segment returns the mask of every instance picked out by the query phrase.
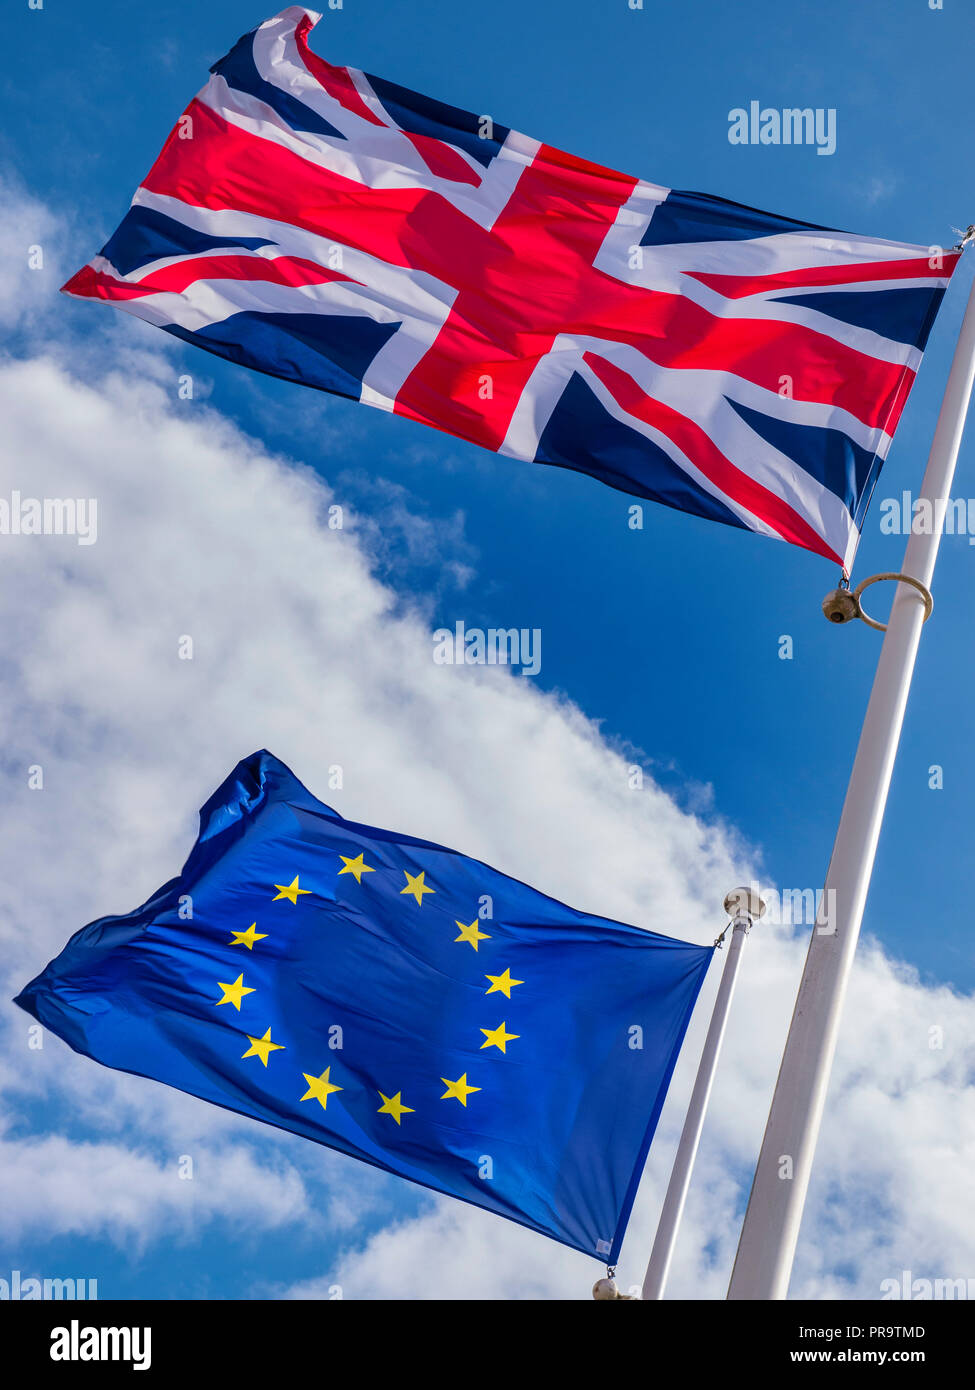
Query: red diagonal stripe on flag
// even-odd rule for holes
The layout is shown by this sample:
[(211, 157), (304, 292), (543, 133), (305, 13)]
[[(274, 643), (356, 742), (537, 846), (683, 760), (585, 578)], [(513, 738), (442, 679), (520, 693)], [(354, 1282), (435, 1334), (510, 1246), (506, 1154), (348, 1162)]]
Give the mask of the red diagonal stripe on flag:
[(929, 258), (920, 258), (831, 266), (812, 267), (762, 276), (743, 276), (692, 271), (686, 272), (689, 277), (729, 298), (735, 298), (782, 289), (802, 289), (873, 281), (934, 278), (949, 278), (959, 258), (956, 253), (944, 253), (944, 268), (932, 268)]
[(626, 412), (652, 426), (664, 434), (723, 492), (764, 522), (785, 539), (816, 552), (842, 566), (844, 562), (787, 502), (738, 468), (719, 450), (705, 431), (693, 421), (642, 391), (629, 375), (610, 362), (587, 351), (584, 360), (617, 402)]

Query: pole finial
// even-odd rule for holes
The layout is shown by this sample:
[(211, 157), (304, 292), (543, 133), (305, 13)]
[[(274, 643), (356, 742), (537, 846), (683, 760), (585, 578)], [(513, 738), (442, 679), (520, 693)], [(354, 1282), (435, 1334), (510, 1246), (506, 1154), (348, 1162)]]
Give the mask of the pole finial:
[(745, 887), (737, 887), (729, 892), (724, 899), (724, 908), (729, 917), (734, 918), (741, 916), (746, 917), (750, 920), (761, 918), (766, 910), (766, 903), (756, 890)]

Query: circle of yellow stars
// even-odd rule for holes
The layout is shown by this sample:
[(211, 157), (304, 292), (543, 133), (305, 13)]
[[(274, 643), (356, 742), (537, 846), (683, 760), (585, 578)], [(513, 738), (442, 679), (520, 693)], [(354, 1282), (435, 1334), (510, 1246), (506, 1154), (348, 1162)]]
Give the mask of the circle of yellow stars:
[[(299, 1101), (316, 1101), (326, 1113), (329, 1097), (346, 1089), (331, 1080), (331, 1064), (318, 1076), (302, 1072), (307, 1088)], [(249, 1045), (240, 1060), (255, 1057), (266, 1068), (273, 1052), (286, 1050), (284, 1044), (273, 1041), (270, 1026), (260, 1036), (243, 1033)], [(245, 997), (257, 993), (256, 987), (246, 986), (242, 971), (233, 982), (216, 982), (222, 993), (215, 1006), (231, 1005), (239, 1014)], [(506, 1020), (502, 1020), (495, 1028), (479, 1028), (484, 1037), (479, 1050), (495, 1048), (506, 1056), (508, 1044), (518, 1040), (519, 1034), (508, 1031)], [(399, 1128), (404, 1116), (417, 1112), (404, 1102), (401, 1090), (389, 1096), (377, 1089), (381, 1103), (376, 1113), (389, 1116)], [(465, 1072), (456, 1080), (440, 1077), (446, 1088), (440, 1100), (457, 1100), (466, 1110), (469, 1097), (483, 1089), (469, 1083)], [(414, 875), (403, 869), (406, 884), (398, 892), (411, 896), (420, 908), (425, 897), (438, 891), (426, 883), (425, 869)], [(507, 966), (500, 975), (485, 973), (484, 977), (489, 983), (484, 996), (500, 993), (511, 1001), (513, 989), (525, 982), (512, 977)], [(459, 933), (454, 939), (455, 943), (469, 945), (476, 953), (482, 941), (491, 940), (491, 936), (480, 929), (479, 919), (467, 924), (455, 918)], [(339, 855), (343, 865), (337, 876), (351, 875), (361, 887), (364, 875), (376, 872), (375, 867), (367, 864), (362, 850), (356, 857)], [(276, 892), (271, 902), (286, 901), (296, 906), (301, 896), (311, 895), (313, 890), (300, 887), (300, 874), (295, 874), (290, 884), (274, 884)], [(256, 920), (246, 930), (232, 932), (229, 946), (241, 946), (251, 953), (257, 943), (268, 939), (271, 933), (258, 931)]]

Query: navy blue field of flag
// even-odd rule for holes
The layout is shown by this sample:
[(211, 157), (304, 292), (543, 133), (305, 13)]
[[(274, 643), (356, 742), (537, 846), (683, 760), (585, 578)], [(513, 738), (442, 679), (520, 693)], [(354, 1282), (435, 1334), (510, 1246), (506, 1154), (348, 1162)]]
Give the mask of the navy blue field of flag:
[(313, 797), (282, 763), (263, 750), (240, 763), (200, 812), (200, 834), (181, 874), (131, 914), (99, 918), (80, 931), (15, 1001), (74, 1049), (110, 1067), (148, 1077), (309, 1139), (512, 1220), (602, 1260), (615, 1262), (651, 1139), (712, 950), (577, 911), (475, 860), (430, 842), (348, 821)]

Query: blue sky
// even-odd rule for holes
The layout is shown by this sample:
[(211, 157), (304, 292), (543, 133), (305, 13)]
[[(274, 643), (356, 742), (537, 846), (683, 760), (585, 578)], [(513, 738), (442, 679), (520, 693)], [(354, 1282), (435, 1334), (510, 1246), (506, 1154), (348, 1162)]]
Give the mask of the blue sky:
[[(380, 578), (439, 624), (536, 627), (544, 634), (539, 688), (567, 695), (685, 808), (731, 825), (758, 854), (768, 884), (815, 889), (822, 881), (881, 638), (861, 625), (835, 630), (821, 617), (820, 600), (838, 577), (828, 562), (787, 546), (647, 504), (642, 532), (627, 529), (628, 498), (583, 477), (503, 460), (409, 422), (254, 375), (179, 345), (171, 359), (207, 385), (207, 403), (252, 437), (319, 470), (340, 498), (370, 522)], [(724, 4), (707, 0), (629, 10), (625, 0), (502, 0), (489, 6), (348, 0), (317, 27), (311, 45), (331, 62), (361, 67), (592, 159), (669, 186), (701, 190), (822, 224), (922, 244), (954, 242), (953, 230), (975, 219), (970, 122), (965, 112), (975, 15), (959, 0), (932, 12), (925, 0)], [(205, 80), (207, 67), (275, 6), (159, 0), (153, 5), (46, 1), (40, 12), (17, 0), (7, 18), (8, 47), (21, 60), (4, 68), (0, 161), (69, 224), (68, 270), (85, 263), (112, 231), (181, 109)], [(864, 926), (927, 981), (971, 989), (975, 976), (966, 912), (972, 850), (971, 624), (975, 553), (965, 536), (944, 541), (874, 878)], [(963, 262), (947, 298), (866, 522), (853, 579), (900, 567), (904, 537), (880, 535), (880, 500), (918, 487), (973, 267)], [(284, 1251), (266, 1239), (253, 1266), (253, 1248), (225, 1233), (219, 1259), (182, 1268), (178, 1250), (158, 1241), (138, 1258), (107, 1244), (98, 1253), (108, 1280), (137, 1259), (139, 1293), (212, 1294), (236, 1260), (251, 1288), (315, 1275), (315, 1236)], [(808, 147), (734, 147), (727, 141), (729, 111), (757, 99), (764, 105), (836, 108), (837, 152), (824, 158)], [(108, 314), (63, 299), (65, 333), (101, 334)], [(963, 444), (954, 495), (975, 497), (975, 437)], [(90, 1248), (61, 1242), (47, 1263), (89, 1258)], [(429, 522), (423, 546), (402, 509)], [(944, 767), (944, 789), (928, 789), (930, 765)], [(142, 325), (122, 324), (135, 344), (149, 342)], [(779, 660), (781, 635), (793, 637), (794, 659)], [(714, 882), (715, 924), (727, 883)], [(413, 1209), (410, 1195), (396, 1197), (398, 1214)], [(679, 919), (660, 928), (683, 934)]]

